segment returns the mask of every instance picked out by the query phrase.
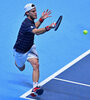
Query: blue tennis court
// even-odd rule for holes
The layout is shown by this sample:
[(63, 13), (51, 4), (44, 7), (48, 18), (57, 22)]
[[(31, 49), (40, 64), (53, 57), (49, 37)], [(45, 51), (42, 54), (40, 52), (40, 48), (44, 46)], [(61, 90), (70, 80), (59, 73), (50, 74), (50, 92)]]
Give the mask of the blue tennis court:
[(89, 66), (90, 68), (90, 50), (88, 51), (83, 54), (67, 65), (65, 66), (57, 72), (52, 75), (42, 82), (40, 83), (45, 91), (43, 95), (39, 97), (32, 98), (30, 95), (30, 91), (29, 91), (21, 96), (23, 98), (25, 98), (33, 100), (60, 100), (60, 99), (63, 100), (89, 100), (90, 98), (90, 94), (89, 96), (90, 90), (90, 83), (89, 79), (90, 75), (89, 76), (90, 71)]
[[(1, 0), (0, 3), (0, 100), (23, 100), (27, 99), (36, 100), (61, 100), (74, 100), (90, 100), (90, 95), (89, 97), (90, 89), (90, 83), (89, 79), (90, 75), (90, 68), (89, 70), (90, 64), (90, 12), (90, 0), (44, 0), (46, 1), (40, 0), (21, 0), (14, 0), (16, 1), (10, 0)], [(15, 60), (13, 56), (13, 47), (16, 40), (19, 29), (22, 22), (25, 19), (24, 14), (24, 5), (28, 3), (33, 3), (36, 5), (37, 9), (38, 18), (34, 21), (36, 22), (40, 18), (43, 11), (48, 9), (52, 11), (51, 17), (45, 20), (40, 27), (41, 28), (46, 26), (56, 21), (60, 15), (63, 15), (63, 19), (61, 24), (59, 28), (56, 32), (53, 30), (51, 30), (45, 34), (39, 36), (35, 36), (35, 43), (39, 57), (40, 69), (40, 77), (39, 82), (43, 89), (44, 87), (44, 94), (41, 96), (34, 98), (30, 97), (29, 95), (33, 85), (32, 82), (32, 68), (31, 66), (27, 61), (25, 71), (21, 72), (16, 68), (15, 64)], [(86, 35), (83, 34), (83, 30), (88, 30), (88, 34)]]

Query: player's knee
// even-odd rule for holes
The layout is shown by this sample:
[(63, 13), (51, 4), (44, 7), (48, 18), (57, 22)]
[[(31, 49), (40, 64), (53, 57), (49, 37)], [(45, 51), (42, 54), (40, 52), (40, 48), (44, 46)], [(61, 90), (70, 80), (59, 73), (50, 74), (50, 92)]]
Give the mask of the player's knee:
[(15, 63), (16, 67), (21, 71), (23, 71), (25, 69), (25, 65), (24, 65), (21, 67), (17, 66), (16, 61)]
[(39, 70), (39, 63), (34, 63), (33, 68), (33, 70)]

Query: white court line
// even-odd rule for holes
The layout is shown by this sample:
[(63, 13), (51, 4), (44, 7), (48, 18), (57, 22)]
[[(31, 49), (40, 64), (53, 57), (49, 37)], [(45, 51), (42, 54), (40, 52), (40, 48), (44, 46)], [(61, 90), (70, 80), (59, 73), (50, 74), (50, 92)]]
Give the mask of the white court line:
[[(36, 100), (38, 99), (34, 99), (26, 97), (23, 99), (32, 100)], [(22, 96), (21, 98), (23, 98)]]
[[(38, 85), (42, 86), (52, 79), (56, 77), (56, 76), (60, 74), (73, 65), (83, 58), (89, 54), (90, 54), (90, 49), (84, 53), (71, 62), (70, 63), (66, 65), (55, 73), (47, 78)], [(31, 89), (25, 93), (19, 97), (23, 98), (27, 98), (25, 97), (28, 96), (31, 92), (32, 89)], [(32, 99), (30, 100), (34, 100), (36, 99)]]
[(90, 87), (90, 85), (82, 83), (72, 81), (63, 79), (57, 78), (55, 78), (53, 79), (61, 81), (71, 83), (78, 85), (80, 85)]

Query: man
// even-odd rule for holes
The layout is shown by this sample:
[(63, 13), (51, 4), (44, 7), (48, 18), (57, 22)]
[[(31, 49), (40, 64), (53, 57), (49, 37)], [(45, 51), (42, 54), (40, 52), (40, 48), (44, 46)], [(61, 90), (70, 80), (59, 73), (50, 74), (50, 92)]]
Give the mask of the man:
[[(34, 24), (34, 19), (37, 19), (37, 14), (35, 5), (31, 3), (28, 4), (24, 6), (26, 7), (24, 7), (26, 19), (23, 21), (18, 34), (16, 42), (13, 48), (14, 48), (15, 64), (20, 71), (23, 71), (25, 68), (25, 62), (27, 61), (32, 65), (33, 69), (33, 75), (32, 77), (33, 81), (33, 85), (32, 96), (36, 96), (36, 92), (37, 93), (39, 94), (37, 90), (40, 90), (40, 87), (38, 86), (39, 74), (39, 60), (38, 56), (34, 42), (34, 35), (39, 35), (44, 33), (48, 31), (53, 28), (54, 28), (55, 24), (55, 23), (50, 24), (52, 25), (47, 26), (44, 28), (42, 28), (38, 29), (41, 24), (46, 18), (50, 17), (52, 16), (48, 16), (51, 14), (51, 11), (47, 11), (49, 10), (43, 12), (41, 18), (35, 23)], [(43, 92), (42, 90), (41, 92)]]

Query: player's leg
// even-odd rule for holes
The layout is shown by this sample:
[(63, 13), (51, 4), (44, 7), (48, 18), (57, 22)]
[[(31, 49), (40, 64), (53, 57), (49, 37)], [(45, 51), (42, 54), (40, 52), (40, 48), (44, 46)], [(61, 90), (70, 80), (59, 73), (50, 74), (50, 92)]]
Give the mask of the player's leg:
[(32, 77), (33, 81), (33, 88), (31, 94), (31, 96), (41, 95), (43, 93), (43, 89), (42, 89), (38, 86), (39, 76), (39, 60), (38, 56), (35, 45), (34, 44), (28, 53), (27, 61), (28, 60), (29, 61), (33, 68), (33, 73)]
[(29, 58), (28, 60), (32, 66), (33, 68), (33, 73), (32, 77), (33, 81), (33, 87), (36, 87), (38, 85), (39, 75), (39, 62), (37, 58)]
[(33, 69), (33, 75), (32, 75), (34, 86), (37, 84), (38, 84), (39, 76), (39, 60), (38, 55), (36, 50), (36, 46), (34, 44), (28, 52), (27, 58), (28, 62), (32, 65)]
[(38, 86), (39, 76), (39, 62), (37, 58), (31, 58), (27, 60), (31, 63), (31, 64), (33, 68), (33, 73), (32, 77), (33, 81), (33, 87), (32, 91), (30, 95), (34, 97), (34, 96), (41, 95), (43, 92), (43, 88), (42, 90), (40, 86)]

